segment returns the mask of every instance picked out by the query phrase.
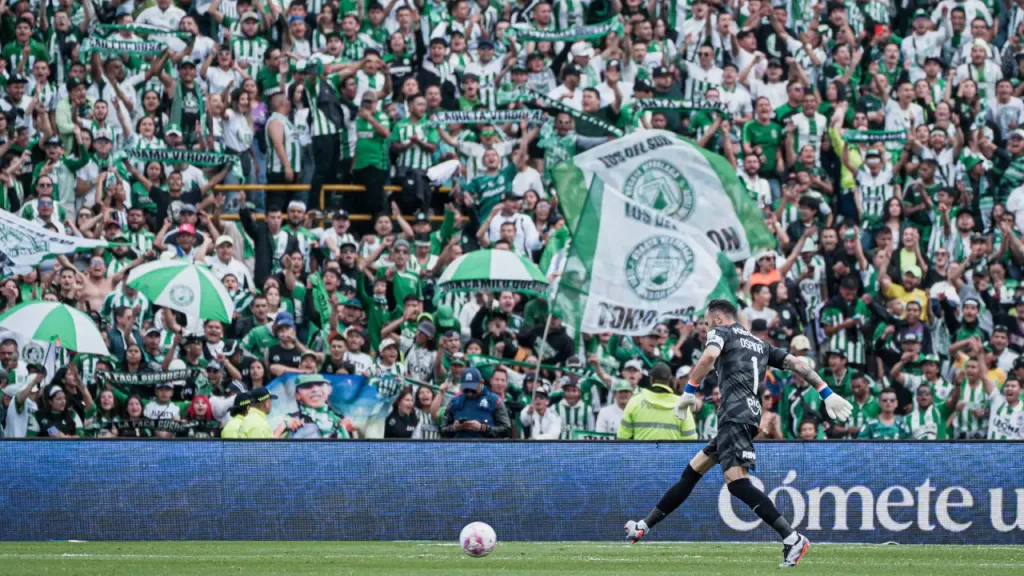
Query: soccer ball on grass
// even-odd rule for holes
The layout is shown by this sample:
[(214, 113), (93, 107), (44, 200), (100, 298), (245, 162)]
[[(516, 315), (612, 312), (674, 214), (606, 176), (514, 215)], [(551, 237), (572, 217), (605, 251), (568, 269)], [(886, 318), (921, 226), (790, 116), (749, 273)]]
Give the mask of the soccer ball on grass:
[(487, 524), (482, 522), (472, 522), (464, 527), (460, 534), (460, 543), (463, 550), (471, 557), (482, 557), (487, 555), (493, 551), (496, 545), (497, 538), (494, 529)]

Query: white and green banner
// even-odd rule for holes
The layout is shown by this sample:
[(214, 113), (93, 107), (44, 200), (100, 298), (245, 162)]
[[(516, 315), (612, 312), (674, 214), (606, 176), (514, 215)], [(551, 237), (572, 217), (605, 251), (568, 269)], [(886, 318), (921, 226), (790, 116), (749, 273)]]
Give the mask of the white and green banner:
[(95, 240), (70, 236), (49, 230), (33, 222), (28, 221), (7, 211), (0, 210), (0, 278), (20, 274), (27, 274), (44, 259), (51, 256), (96, 248), (105, 248), (110, 245), (104, 240)]
[[(667, 131), (650, 130), (635, 132), (576, 156), (571, 164), (564, 164), (553, 171), (563, 212), (571, 211), (582, 202), (594, 181), (599, 180), (605, 188), (614, 190), (641, 206), (646, 206), (667, 217), (672, 221), (696, 229), (734, 262), (745, 260), (753, 253), (776, 247), (775, 239), (764, 223), (762, 212), (750, 198), (732, 166), (727, 160)], [(570, 231), (576, 230), (575, 222), (569, 219)]]
[(626, 197), (599, 177), (593, 177), (588, 189), (558, 189), (559, 198), (583, 197), (583, 201), (561, 204), (573, 237), (555, 299), (555, 310), (575, 330), (575, 334), (609, 332), (633, 336), (646, 335), (659, 322), (667, 319), (691, 317), (702, 312), (709, 300), (714, 298), (733, 299), (726, 272), (733, 266), (700, 229), (658, 211), (643, 199)]

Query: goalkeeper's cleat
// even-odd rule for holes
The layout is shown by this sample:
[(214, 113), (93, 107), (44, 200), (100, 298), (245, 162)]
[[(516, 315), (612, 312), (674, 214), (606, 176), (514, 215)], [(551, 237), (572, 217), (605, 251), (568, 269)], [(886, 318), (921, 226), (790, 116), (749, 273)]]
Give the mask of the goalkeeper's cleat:
[(798, 538), (794, 544), (790, 545), (784, 545), (783, 550), (783, 556), (784, 560), (780, 567), (796, 567), (809, 548), (810, 544), (809, 540), (801, 534), (797, 534)]
[(640, 522), (630, 520), (626, 523), (624, 527), (627, 532), (627, 538), (631, 544), (635, 543), (645, 536), (649, 529), (644, 520), (638, 521)]

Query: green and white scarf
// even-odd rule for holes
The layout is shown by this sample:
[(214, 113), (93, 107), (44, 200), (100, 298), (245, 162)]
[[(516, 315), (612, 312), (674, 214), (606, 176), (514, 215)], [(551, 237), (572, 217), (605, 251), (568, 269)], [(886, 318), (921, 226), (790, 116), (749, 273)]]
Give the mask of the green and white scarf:
[(632, 105), (636, 111), (674, 110), (716, 112), (726, 117), (731, 116), (727, 108), (723, 103), (705, 100), (692, 101), (690, 100), (680, 100), (651, 98), (649, 99), (639, 99), (634, 101)]
[(907, 133), (905, 130), (889, 131), (865, 130), (848, 130), (843, 135), (843, 140), (848, 143), (857, 143), (900, 142), (906, 140)]
[[(183, 128), (181, 121), (183, 111), (182, 109), (184, 101), (184, 90), (182, 82), (180, 80), (175, 83), (175, 93), (169, 118), (169, 122)], [(204, 96), (197, 81), (192, 89), (197, 100), (199, 121), (202, 137), (206, 136), (206, 124)]]
[(543, 124), (545, 121), (542, 110), (478, 110), (476, 111), (445, 111), (434, 113), (429, 122), (429, 126), (437, 126), (455, 123), (467, 125), (490, 124), (516, 124), (525, 118), (530, 124)]
[(108, 24), (98, 24), (93, 27), (93, 31), (101, 35), (106, 36), (122, 31), (128, 31), (141, 36), (158, 35), (173, 36), (189, 42), (193, 39), (194, 34), (182, 31), (170, 31), (148, 26), (131, 24), (130, 25)]
[(530, 90), (533, 101), (540, 103), (542, 107), (553, 108), (559, 112), (563, 112), (574, 118), (577, 122), (582, 121), (597, 126), (606, 132), (617, 137), (622, 137), (624, 134), (622, 130), (605, 121), (571, 107), (559, 101), (554, 100), (538, 92)]
[(79, 48), (79, 58), (84, 63), (88, 61), (89, 56), (93, 53), (99, 53), (104, 59), (114, 56), (130, 55), (142, 57), (156, 56), (163, 53), (166, 49), (166, 43), (159, 41), (143, 41), (115, 40), (92, 38), (85, 38)]
[(617, 18), (611, 18), (598, 24), (578, 25), (566, 29), (550, 30), (543, 30), (512, 27), (507, 30), (505, 36), (510, 41), (520, 40), (525, 41), (552, 42), (571, 42), (579, 40), (596, 40), (604, 37), (613, 32), (621, 37), (623, 33), (623, 23)]
[(188, 164), (200, 167), (218, 167), (227, 164), (231, 164), (233, 173), (239, 177), (243, 177), (238, 156), (223, 153), (192, 150), (128, 148), (117, 151), (114, 155), (112, 162), (117, 165), (122, 159), (144, 162), (157, 162), (161, 164)]

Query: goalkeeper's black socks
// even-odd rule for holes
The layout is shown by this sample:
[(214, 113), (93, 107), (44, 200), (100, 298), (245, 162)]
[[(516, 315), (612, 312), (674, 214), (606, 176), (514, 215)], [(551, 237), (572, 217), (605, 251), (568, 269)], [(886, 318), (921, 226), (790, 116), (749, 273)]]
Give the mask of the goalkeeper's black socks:
[(776, 507), (764, 492), (755, 488), (748, 478), (741, 478), (727, 484), (730, 493), (748, 505), (765, 523), (775, 529), (784, 540), (789, 539), (795, 532), (788, 522), (779, 512)]
[(681, 477), (680, 481), (675, 484), (666, 492), (658, 503), (645, 520), (646, 525), (651, 528), (662, 520), (680, 506), (689, 496), (693, 489), (703, 476), (695, 470), (688, 464)]

